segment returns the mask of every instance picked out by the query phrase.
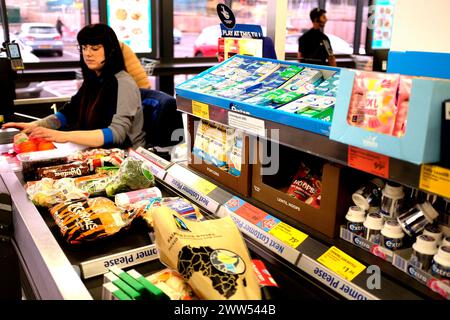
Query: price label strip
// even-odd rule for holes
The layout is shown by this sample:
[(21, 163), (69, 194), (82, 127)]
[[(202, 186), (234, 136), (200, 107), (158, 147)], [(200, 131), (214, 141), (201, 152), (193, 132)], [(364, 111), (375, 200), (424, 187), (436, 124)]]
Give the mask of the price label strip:
[(388, 179), (389, 177), (389, 157), (369, 151), (350, 146), (348, 148), (348, 165), (353, 168), (369, 173)]
[(286, 244), (293, 248), (297, 248), (300, 244), (304, 242), (308, 236), (308, 235), (294, 228), (283, 222), (280, 222), (274, 226), (268, 233), (272, 235)]
[(192, 109), (193, 115), (203, 119), (209, 120), (209, 105), (207, 104), (196, 101), (192, 101)]
[(342, 251), (337, 248), (333, 246), (326, 252), (322, 256), (317, 259), (317, 261), (346, 280), (351, 281), (363, 271), (366, 267), (362, 264)]
[(431, 192), (442, 196), (446, 198), (450, 198), (450, 170), (442, 167), (430, 165), (422, 165), (421, 170), (420, 181), (419, 188), (423, 190)]

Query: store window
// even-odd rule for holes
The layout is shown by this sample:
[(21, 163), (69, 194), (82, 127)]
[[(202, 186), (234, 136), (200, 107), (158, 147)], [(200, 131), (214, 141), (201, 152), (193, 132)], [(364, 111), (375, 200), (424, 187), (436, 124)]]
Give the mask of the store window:
[(288, 17), (286, 25), (287, 30), (286, 43), (285, 50), (286, 54), (296, 54), (298, 50), (298, 38), (305, 32), (311, 28), (312, 24), (309, 15), (310, 11), (315, 8), (319, 6), (318, 0), (288, 0)]
[[(6, 0), (6, 3), (9, 23), (10, 39), (20, 43), (22, 47), (24, 62), (28, 63), (62, 61), (75, 61), (79, 60), (79, 54), (76, 44), (76, 36), (78, 32), (85, 24), (84, 0), (35, 0), (31, 1), (15, 0)], [(3, 29), (1, 32), (3, 38)]]
[(333, 47), (334, 52), (338, 54), (353, 54), (353, 47), (355, 32), (356, 8), (356, 4), (357, 0), (326, 0), (326, 6), (328, 22), (325, 28), (325, 32), (328, 36)]
[(197, 57), (215, 57), (217, 53), (218, 38), (220, 37), (220, 21), (217, 15), (216, 8), (217, 4), (224, 3), (231, 7), (236, 17), (237, 23), (248, 24), (258, 24), (265, 27), (267, 18), (267, 1), (249, 0), (230, 0), (226, 1), (206, 0), (173, 0), (174, 14), (174, 28), (173, 32), (174, 44), (174, 58)]

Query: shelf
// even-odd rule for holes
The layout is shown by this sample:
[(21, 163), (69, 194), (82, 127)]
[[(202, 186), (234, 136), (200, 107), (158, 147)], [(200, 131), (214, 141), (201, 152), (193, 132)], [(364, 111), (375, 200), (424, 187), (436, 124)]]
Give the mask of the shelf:
[(371, 274), (366, 271), (370, 264), (365, 263), (363, 271), (355, 272), (351, 277), (334, 268), (329, 268), (318, 261), (329, 251), (340, 252), (342, 261), (353, 259), (339, 249), (321, 242), (280, 219), (223, 189), (219, 186), (208, 181), (187, 168), (177, 164), (172, 164), (167, 170), (164, 180), (167, 184), (195, 203), (200, 207), (209, 210), (219, 217), (230, 216), (244, 235), (266, 252), (270, 252), (288, 263), (299, 272), (303, 272), (334, 292), (347, 299), (364, 300), (422, 299), (424, 297), (439, 299), (437, 295), (426, 288), (422, 288), (423, 292), (419, 295), (387, 277), (383, 273), (381, 276), (382, 290), (372, 290), (366, 287)]
[[(251, 135), (270, 140), (277, 141), (281, 144), (325, 159), (335, 163), (356, 168), (356, 169), (370, 173), (401, 184), (407, 186), (435, 194), (439, 196), (450, 197), (450, 170), (437, 166), (433, 166), (434, 170), (443, 171), (448, 175), (443, 174), (439, 187), (430, 186), (432, 187), (421, 188), (424, 184), (420, 182), (421, 178), (421, 171), (423, 167), (428, 168), (430, 166), (419, 165), (382, 155), (378, 155), (364, 150), (356, 149), (348, 145), (331, 140), (328, 137), (296, 128), (276, 122), (258, 118), (248, 114), (242, 114), (235, 110), (228, 110), (214, 105), (202, 103), (202, 107), (193, 109), (193, 100), (177, 96), (177, 107), (179, 111), (187, 113), (199, 118), (244, 130)], [(348, 162), (350, 152), (354, 151), (359, 152), (363, 152), (380, 159), (386, 163), (385, 171), (379, 171), (367, 170), (360, 168), (356, 160), (356, 165)], [(242, 118), (237, 122), (235, 118)]]

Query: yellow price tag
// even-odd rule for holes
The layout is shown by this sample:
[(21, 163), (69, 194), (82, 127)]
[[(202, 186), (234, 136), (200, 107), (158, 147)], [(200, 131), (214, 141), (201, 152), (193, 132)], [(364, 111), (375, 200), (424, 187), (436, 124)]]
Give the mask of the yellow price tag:
[(337, 248), (333, 246), (326, 252), (320, 257), (317, 260), (326, 267), (340, 276), (349, 281), (351, 281), (365, 269), (366, 267), (362, 264), (342, 251)]
[(275, 237), (291, 247), (296, 248), (308, 237), (308, 235), (286, 224), (287, 223), (280, 222), (268, 232)]
[(193, 115), (203, 119), (209, 120), (209, 107), (207, 104), (192, 100), (192, 107)]
[(193, 187), (196, 190), (205, 195), (209, 194), (212, 191), (217, 188), (217, 186), (210, 182), (204, 179), (198, 179), (198, 180), (194, 182)]
[(423, 190), (431, 192), (437, 194), (446, 198), (450, 198), (450, 170), (442, 167), (431, 165), (422, 165), (420, 179), (419, 188)]

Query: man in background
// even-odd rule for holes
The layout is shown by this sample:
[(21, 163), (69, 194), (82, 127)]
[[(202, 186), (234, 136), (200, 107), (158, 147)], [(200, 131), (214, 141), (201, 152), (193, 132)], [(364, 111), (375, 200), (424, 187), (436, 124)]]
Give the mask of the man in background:
[(312, 28), (303, 34), (298, 41), (299, 47), (297, 56), (300, 62), (314, 64), (336, 66), (336, 60), (329, 39), (322, 31), (327, 21), (326, 11), (322, 9), (316, 8), (310, 12), (310, 17), (313, 24)]

